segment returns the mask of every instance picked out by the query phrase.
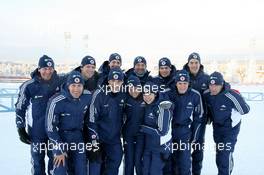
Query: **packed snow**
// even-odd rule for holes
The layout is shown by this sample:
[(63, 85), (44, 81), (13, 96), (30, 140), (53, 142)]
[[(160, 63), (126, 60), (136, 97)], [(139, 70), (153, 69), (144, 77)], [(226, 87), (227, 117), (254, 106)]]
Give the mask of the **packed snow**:
[[(262, 136), (264, 119), (263, 114), (264, 101), (248, 101), (251, 108), (251, 112), (243, 117), (240, 132), (234, 155), (234, 166), (233, 175), (247, 175), (251, 174), (258, 175), (264, 175), (264, 170), (263, 166), (264, 156), (263, 148), (264, 142), (264, 137)], [(15, 112), (9, 112), (7, 113), (0, 113), (0, 131), (1, 135), (0, 154), (0, 167), (2, 174), (16, 175), (19, 174), (30, 174), (31, 165), (30, 162), (30, 147), (20, 142), (17, 133), (15, 123)], [(215, 162), (215, 157), (214, 144), (212, 134), (212, 126), (207, 124), (206, 137), (206, 143), (205, 158), (204, 158), (202, 174), (211, 175), (217, 174), (217, 170)], [(264, 93), (264, 86), (243, 86), (235, 85), (232, 87), (239, 90), (242, 92), (260, 92)], [(1, 84), (1, 88), (17, 88), (18, 84)], [(122, 167), (119, 174), (122, 174)], [(0, 104), (4, 102), (0, 100)]]

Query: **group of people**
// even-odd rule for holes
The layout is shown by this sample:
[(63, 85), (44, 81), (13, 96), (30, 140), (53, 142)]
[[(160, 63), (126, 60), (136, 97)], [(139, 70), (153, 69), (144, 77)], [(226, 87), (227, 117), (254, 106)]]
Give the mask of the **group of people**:
[(147, 68), (147, 60), (141, 56), (135, 57), (133, 67), (125, 72), (122, 68), (122, 57), (117, 53), (111, 54), (108, 60), (103, 63), (97, 73), (96, 68), (96, 60), (91, 56), (85, 56), (82, 60), (80, 66), (68, 73), (63, 75), (57, 74), (53, 59), (44, 54), (39, 60), (38, 67), (31, 73), (31, 79), (21, 84), (16, 106), (16, 123), (20, 140), (31, 146), (32, 175), (46, 175), (45, 157), (48, 156), (47, 174), (64, 175), (102, 175), (118, 175), (122, 159), (124, 160), (124, 175), (200, 175), (202, 167), (206, 125), (212, 123), (214, 140), (216, 145), (216, 163), (219, 175), (230, 175), (233, 167), (233, 154), (241, 123), (241, 115), (247, 114), (251, 110), (238, 91), (231, 88), (230, 84), (225, 81), (221, 73), (215, 72), (210, 75), (206, 74), (199, 54), (194, 52), (189, 56), (186, 64), (179, 70), (172, 64), (169, 58), (161, 58), (158, 63), (159, 69), (159, 74), (153, 78)]

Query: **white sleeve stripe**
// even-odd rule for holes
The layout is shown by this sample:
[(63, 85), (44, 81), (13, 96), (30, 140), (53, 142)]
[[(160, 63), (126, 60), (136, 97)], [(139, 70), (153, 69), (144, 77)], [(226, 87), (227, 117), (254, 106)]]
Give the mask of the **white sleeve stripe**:
[(20, 90), (19, 97), (17, 105), (17, 109), (21, 109), (20, 110), (22, 109), (22, 105), (24, 102), (26, 98), (24, 92), (25, 94), (25, 90), (27, 86), (28, 85), (34, 82), (34, 79), (32, 79), (28, 81), (23, 84)]
[(93, 129), (89, 127), (87, 128), (92, 131), (96, 136), (98, 139), (98, 135), (97, 132)]
[(145, 125), (142, 125), (142, 126), (147, 128), (151, 130), (153, 130), (159, 135), (160, 135), (158, 131), (156, 131), (158, 130)]
[(197, 90), (192, 89), (192, 91), (198, 94), (200, 98), (200, 110), (201, 110), (199, 118), (202, 118), (204, 113), (203, 105), (202, 98), (200, 94)]
[(244, 114), (244, 112), (239, 102), (238, 101), (232, 94), (228, 93), (226, 95), (235, 105), (237, 109), (240, 113), (240, 114)]
[(194, 138), (195, 140), (193, 141), (196, 141), (197, 134), (199, 129), (200, 128), (201, 124), (199, 124), (195, 132)]
[(16, 117), (20, 120), (22, 121), (20, 122), (24, 122), (23, 118), (20, 116), (16, 114)]
[(48, 122), (47, 120), (48, 131), (50, 131), (51, 133), (52, 129), (52, 121), (54, 110), (55, 104), (56, 106), (56, 101), (58, 98), (59, 97), (59, 100), (61, 98), (59, 95), (58, 97), (57, 97), (54, 99), (52, 101), (50, 105), (48, 111), (49, 109), (48, 116)]
[(59, 96), (54, 99), (53, 100), (51, 103), (49, 110), (48, 117), (48, 131), (52, 131), (53, 127), (52, 129), (52, 121), (54, 117), (54, 110), (57, 102), (64, 99), (65, 97), (61, 95)]
[(160, 112), (158, 118), (158, 127), (161, 132), (163, 128), (163, 121), (164, 113), (164, 109), (162, 109), (159, 105), (159, 110)]
[(243, 116), (244, 112), (241, 106), (237, 100), (232, 94), (228, 93), (226, 94), (225, 94), (234, 104), (236, 107), (236, 108), (240, 113), (241, 114), (242, 114)]
[(52, 131), (52, 121), (54, 117), (54, 110), (57, 102), (61, 100), (65, 99), (65, 97), (61, 95), (57, 97), (52, 100), (49, 110), (48, 117), (48, 130), (51, 131)]
[(62, 100), (66, 98), (65, 97), (61, 95), (58, 96), (52, 100), (52, 101), (49, 108), (48, 115), (48, 122), (47, 120), (48, 131), (52, 132), (52, 121), (54, 117), (54, 110), (57, 102)]
[(95, 110), (94, 103), (96, 98), (100, 91), (98, 88), (94, 93), (92, 97), (91, 106), (90, 104), (90, 109), (89, 113), (90, 113), (89, 121), (93, 123), (95, 122), (95, 120), (94, 116)]

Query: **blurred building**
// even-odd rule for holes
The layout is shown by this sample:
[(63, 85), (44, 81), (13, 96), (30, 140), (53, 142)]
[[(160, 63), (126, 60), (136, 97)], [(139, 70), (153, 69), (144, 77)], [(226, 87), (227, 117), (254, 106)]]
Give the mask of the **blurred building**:
[[(264, 59), (242, 59), (236, 58), (238, 59), (211, 59), (203, 60), (203, 64), (205, 67), (205, 71), (209, 74), (215, 71), (220, 71), (228, 82), (244, 84), (264, 84)], [(4, 62), (0, 62), (0, 81), (4, 77), (17, 77), (30, 78), (30, 74), (37, 66), (36, 64), (22, 63)], [(69, 72), (79, 65), (77, 64), (56, 64), (55, 70), (59, 73), (65, 73)], [(147, 69), (152, 72), (150, 74), (154, 76), (158, 74), (158, 68), (157, 61), (149, 61)], [(175, 64), (172, 59), (172, 61), (176, 66), (177, 69), (182, 69), (182, 67), (187, 61), (179, 60)]]

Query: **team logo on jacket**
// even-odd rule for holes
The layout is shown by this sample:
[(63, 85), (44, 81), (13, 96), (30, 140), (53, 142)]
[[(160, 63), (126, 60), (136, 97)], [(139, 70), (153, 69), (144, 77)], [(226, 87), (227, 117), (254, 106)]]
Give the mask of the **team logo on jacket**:
[(41, 98), (43, 97), (43, 95), (37, 95), (33, 97), (36, 98), (34, 99)]
[(221, 111), (222, 111), (226, 110), (226, 106), (225, 105), (221, 105), (220, 110)]
[(72, 114), (68, 113), (62, 113), (61, 116), (70, 116)]
[(143, 101), (140, 105), (141, 107), (145, 107), (146, 105), (147, 104)]
[(190, 101), (187, 105), (187, 109), (192, 109), (193, 107), (192, 101), (191, 103)]
[(154, 118), (154, 117), (153, 113), (151, 113), (147, 116), (150, 118)]
[(207, 89), (207, 85), (204, 83), (203, 82), (201, 89), (203, 90)]
[(119, 106), (123, 107), (124, 105), (124, 99), (121, 99)]

